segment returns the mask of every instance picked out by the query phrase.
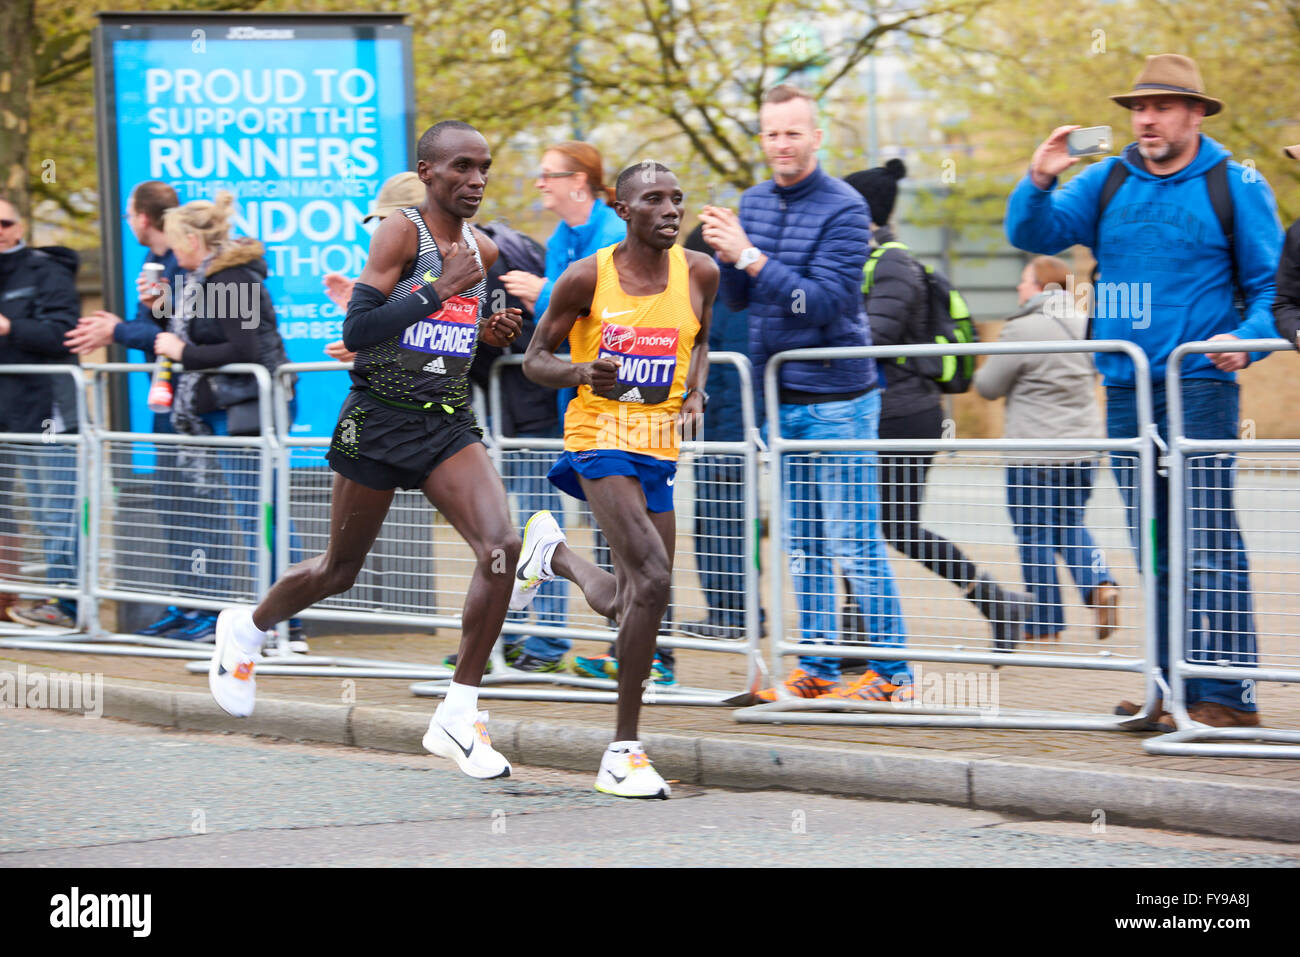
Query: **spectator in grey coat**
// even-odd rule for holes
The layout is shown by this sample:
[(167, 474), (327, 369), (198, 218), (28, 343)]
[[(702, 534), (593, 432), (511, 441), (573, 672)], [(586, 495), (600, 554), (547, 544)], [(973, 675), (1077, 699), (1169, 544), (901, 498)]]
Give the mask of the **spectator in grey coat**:
[[(923, 526), (921, 520), (927, 475), (935, 453), (927, 451), (910, 454), (881, 454), (879, 474), (883, 533), (890, 546), (957, 586), (991, 624), (994, 650), (1011, 652), (1022, 636), (1031, 596), (1006, 589), (975, 565), (955, 543)], [(900, 180), (906, 176), (906, 166), (896, 157), (882, 167), (851, 173), (845, 180), (862, 194), (871, 210), (873, 249), (864, 271), (863, 292), (874, 345), (922, 344), (933, 341), (929, 329), (929, 289), (924, 267), (896, 237), (890, 225)], [(879, 430), (880, 439), (941, 438), (944, 418), (940, 391), (929, 364), (935, 360), (910, 358), (904, 362), (880, 361), (885, 384)]]
[[(1057, 640), (1065, 626), (1056, 570), (1058, 556), (1065, 562), (1084, 602), (1096, 612), (1098, 639), (1106, 639), (1117, 623), (1118, 591), (1101, 550), (1096, 547), (1083, 521), (1098, 458), (1093, 454), (1043, 452), (1009, 460), (1006, 470), (1007, 504), (1018, 542), (1024, 578), (1035, 602), (1025, 633), (1030, 639)], [(975, 375), (974, 388), (986, 399), (1006, 398), (1004, 435), (1009, 438), (1050, 438), (1079, 439), (1084, 445), (1103, 436), (1096, 396), (1096, 374), (1091, 354), (1083, 353), (990, 355)], [(1006, 320), (1000, 342), (1070, 341), (1085, 338), (1087, 317), (1075, 310), (1073, 300), (1064, 290), (1069, 268), (1058, 258), (1039, 256), (1026, 265), (1018, 289), (1021, 309)]]

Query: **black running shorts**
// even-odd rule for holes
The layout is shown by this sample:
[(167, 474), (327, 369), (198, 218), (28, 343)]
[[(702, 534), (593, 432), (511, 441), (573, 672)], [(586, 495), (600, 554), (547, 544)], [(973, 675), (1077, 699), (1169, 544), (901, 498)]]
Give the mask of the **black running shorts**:
[(436, 412), (406, 411), (383, 404), (363, 392), (353, 391), (345, 402), (326, 458), (331, 468), (344, 477), (374, 490), (417, 489), (437, 466), (467, 446), (481, 441), (482, 433), (471, 408), (463, 407), (448, 413), (439, 408)]

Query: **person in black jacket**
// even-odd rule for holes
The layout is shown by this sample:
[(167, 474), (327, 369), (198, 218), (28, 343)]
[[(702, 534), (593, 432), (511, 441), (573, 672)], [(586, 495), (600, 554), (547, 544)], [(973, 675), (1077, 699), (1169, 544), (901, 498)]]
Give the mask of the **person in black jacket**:
[[(157, 355), (182, 364), (186, 371), (176, 379), (171, 419), (175, 432), (185, 435), (260, 435), (258, 388), (251, 374), (197, 375), (193, 372), (235, 363), (259, 363), (272, 373), (288, 360), (265, 281), (267, 270), (262, 244), (254, 239), (230, 239), (229, 225), (234, 203), (231, 193), (219, 192), (215, 201), (194, 201), (164, 212), (164, 231), (184, 275), (184, 285), (171, 296), (166, 310), (168, 329), (157, 334), (152, 347)], [(214, 461), (209, 447), (179, 445), (178, 460), (192, 483), (195, 545), (208, 557), (209, 573), (233, 590), (240, 587), (238, 580), (252, 573), (258, 471), (246, 450), (225, 449)], [(224, 529), (230, 508), (243, 535), (248, 561), (240, 560)], [(291, 621), (291, 649), (306, 650), (299, 621)], [(208, 612), (204, 637), (214, 632), (216, 615)], [(291, 536), (291, 562), (300, 557), (296, 536)], [(211, 517), (216, 519), (217, 534), (209, 527)]]
[[(920, 516), (927, 474), (934, 455), (933, 451), (910, 455), (880, 455), (880, 474), (883, 534), (891, 546), (959, 587), (991, 625), (994, 650), (1010, 652), (1021, 638), (1032, 601), (1029, 595), (1006, 589), (973, 564), (956, 544), (922, 526)], [(870, 207), (875, 247), (884, 250), (868, 261), (867, 269), (872, 271), (866, 304), (874, 345), (929, 343), (929, 292), (923, 266), (896, 239), (889, 223), (898, 193), (898, 182), (907, 175), (904, 163), (895, 157), (883, 166), (850, 174), (845, 180), (862, 194)], [(880, 361), (886, 383), (879, 428), (880, 439), (939, 438), (944, 430), (940, 388), (922, 366), (910, 361)]]
[[(167, 321), (160, 315), (155, 317), (153, 307), (161, 295), (142, 271), (135, 281), (136, 306), (133, 318), (127, 320), (103, 309), (81, 318), (64, 340), (74, 355), (86, 355), (115, 344), (144, 353), (144, 362), (155, 362), (154, 340)], [(143, 264), (163, 266), (158, 286), (169, 289), (179, 288), (184, 280), (163, 230), (163, 214), (180, 203), (175, 189), (163, 181), (151, 180), (136, 184), (128, 198), (124, 217), (137, 241), (148, 250)], [(159, 590), (170, 584), (173, 594), (201, 595), (206, 591), (207, 577), (195, 571), (189, 534), (175, 522), (163, 521), (162, 535), (167, 540), (168, 578)], [(185, 496), (186, 477), (178, 470), (175, 446), (160, 443), (154, 448), (152, 489), (155, 513), (160, 518), (169, 514)], [(213, 624), (210, 614), (181, 604), (167, 606), (164, 614), (137, 630), (140, 635), (198, 641), (212, 634)], [(152, 414), (152, 432), (170, 435), (173, 431), (169, 410)], [(144, 393), (139, 393), (138, 401), (144, 403)], [(124, 619), (119, 608), (119, 624)]]
[[(80, 311), (75, 284), (78, 254), (63, 247), (32, 248), (23, 241), (25, 225), (14, 204), (0, 197), (0, 365), (76, 363), (63, 343), (64, 334), (74, 326)], [(68, 583), (75, 577), (77, 565), (75, 506), (76, 470), (74, 450), (66, 444), (5, 443), (0, 452), (0, 548), (0, 580), (17, 581), (21, 559), (19, 513), (13, 492), (18, 477), (25, 487), (30, 524), (40, 531), (50, 584)], [(78, 431), (74, 384), (70, 376), (0, 374), (0, 432), (57, 434)], [(13, 593), (0, 593), (0, 613), (25, 625), (74, 626), (77, 606), (67, 598), (33, 603), (15, 602)]]
[[(1273, 309), (1277, 331), (1300, 351), (1300, 218), (1286, 232), (1276, 283), (1276, 291)], [(1284, 153), (1292, 159), (1300, 160), (1300, 145), (1286, 147)]]

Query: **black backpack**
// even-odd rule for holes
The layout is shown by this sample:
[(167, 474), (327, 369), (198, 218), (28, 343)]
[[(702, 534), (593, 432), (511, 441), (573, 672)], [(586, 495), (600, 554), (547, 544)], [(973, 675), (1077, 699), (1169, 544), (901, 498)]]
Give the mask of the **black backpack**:
[[(916, 261), (922, 268), (928, 294), (927, 317), (927, 340), (940, 344), (964, 344), (978, 341), (969, 309), (964, 299), (945, 276), (930, 266)], [(941, 392), (954, 394), (967, 392), (972, 384), (975, 370), (974, 356), (943, 355), (937, 360), (915, 361), (916, 367), (937, 384)], [(907, 245), (892, 240), (875, 248), (864, 266), (862, 292), (865, 297), (872, 287), (876, 263), (887, 249), (896, 248), (910, 254)], [(896, 361), (901, 365), (909, 360), (900, 356)]]

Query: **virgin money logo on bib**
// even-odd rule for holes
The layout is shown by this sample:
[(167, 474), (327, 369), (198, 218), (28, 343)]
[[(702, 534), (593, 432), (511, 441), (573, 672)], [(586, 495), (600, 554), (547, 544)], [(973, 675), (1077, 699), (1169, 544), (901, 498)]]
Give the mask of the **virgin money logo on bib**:
[[(453, 296), (446, 300), (439, 311), (407, 327), (400, 342), (403, 348), (402, 366), (412, 371), (420, 370), (450, 375), (461, 374), (473, 356), (477, 337), (478, 299)], [(441, 356), (460, 361), (429, 362), (427, 355)]]
[(623, 353), (634, 342), (636, 335), (636, 328), (606, 323), (602, 324), (601, 340), (602, 348), (618, 353)]
[(618, 401), (654, 404), (667, 400), (675, 374), (679, 332), (675, 329), (623, 326), (602, 322), (600, 357), (613, 359), (619, 363), (618, 379), (614, 388), (600, 395)]

